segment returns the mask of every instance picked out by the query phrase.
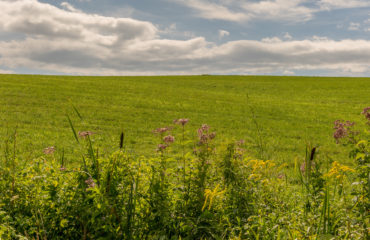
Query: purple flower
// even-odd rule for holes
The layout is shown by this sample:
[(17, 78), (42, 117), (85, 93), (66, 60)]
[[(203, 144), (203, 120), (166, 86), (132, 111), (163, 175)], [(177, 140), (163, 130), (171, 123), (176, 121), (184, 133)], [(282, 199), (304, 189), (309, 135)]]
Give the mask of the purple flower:
[(164, 142), (168, 144), (169, 143), (173, 143), (175, 139), (173, 136), (169, 135), (167, 137), (166, 135), (163, 139)]
[(337, 143), (339, 143), (339, 139), (346, 137), (348, 134), (346, 129), (344, 128), (339, 128), (334, 132), (333, 136), (336, 140)]
[(210, 133), (208, 132), (210, 128), (207, 124), (203, 124), (197, 131), (198, 132), (198, 136), (200, 141), (199, 144), (204, 144), (208, 142), (208, 140), (213, 140), (211, 139), (215, 138), (216, 134), (215, 132)]
[(177, 124), (181, 124), (183, 126), (190, 120), (188, 119), (178, 119), (174, 120), (174, 123)]
[(370, 121), (370, 107), (366, 107), (366, 109), (365, 107), (361, 113), (366, 116), (365, 117), (365, 118)]
[(85, 183), (87, 184), (88, 188), (94, 188), (96, 184), (95, 183), (93, 179), (91, 178), (93, 177), (89, 177), (86, 181), (85, 179)]
[(158, 144), (157, 149), (157, 151), (162, 151), (166, 149), (168, 145), (162, 144)]
[(349, 134), (353, 135), (356, 133), (352, 131), (351, 130), (350, 128), (354, 126), (355, 123), (353, 122), (347, 121), (345, 122), (341, 120), (337, 120), (334, 123), (334, 127), (332, 128), (336, 130), (333, 135), (334, 139), (335, 137), (336, 143), (339, 143), (339, 140), (348, 136)]
[(157, 133), (161, 134), (171, 130), (173, 128), (169, 127), (161, 127), (163, 128), (158, 128), (153, 131), (153, 133), (159, 134)]

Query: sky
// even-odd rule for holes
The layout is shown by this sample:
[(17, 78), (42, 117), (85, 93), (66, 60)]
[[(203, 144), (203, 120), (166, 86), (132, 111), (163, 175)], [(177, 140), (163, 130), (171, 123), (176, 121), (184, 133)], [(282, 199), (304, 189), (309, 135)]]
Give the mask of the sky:
[(339, 76), (370, 76), (370, 0), (124, 0), (0, 0), (0, 73), (76, 75), (196, 75), (200, 74), (277, 75)]

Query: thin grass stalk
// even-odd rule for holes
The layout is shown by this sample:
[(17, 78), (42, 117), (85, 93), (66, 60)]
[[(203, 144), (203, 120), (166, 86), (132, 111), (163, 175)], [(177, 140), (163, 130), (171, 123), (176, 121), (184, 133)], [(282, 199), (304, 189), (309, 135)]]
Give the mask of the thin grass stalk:
[(17, 127), (14, 132), (14, 136), (13, 149), (12, 168), (12, 194), (14, 194), (15, 186), (15, 179), (16, 181), (15, 174), (16, 168), (15, 164), (16, 160), (16, 148), (17, 132)]
[(332, 227), (330, 215), (330, 194), (329, 187), (328, 185), (326, 191), (326, 195), (327, 201), (326, 199), (327, 209), (327, 222), (328, 228), (327, 230), (330, 234), (332, 230)]
[(81, 115), (75, 106), (72, 104), (72, 106), (74, 110), (80, 119), (81, 120), (82, 120), (82, 116)]
[(185, 150), (185, 128), (184, 130), (185, 126), (183, 125), (182, 125), (182, 137), (181, 141), (182, 149), (183, 168), (183, 190), (185, 193), (186, 189), (186, 167)]
[(134, 208), (133, 203), (133, 194), (135, 182), (133, 178), (132, 181), (130, 188), (129, 198), (127, 206), (127, 214), (126, 231), (126, 235), (127, 239), (132, 239), (132, 229), (131, 224), (133, 216), (134, 211), (133, 208)]
[(88, 152), (91, 159), (93, 163), (94, 176), (96, 179), (99, 186), (100, 181), (99, 180), (99, 162), (94, 153), (94, 152), (91, 140), (89, 134), (87, 137), (89, 145), (89, 149)]
[(74, 135), (76, 141), (79, 143), (79, 141), (77, 135), (77, 134), (74, 127), (72, 122), (69, 116), (70, 115), (66, 115), (68, 119), (68, 121), (70, 125), (72, 131)]

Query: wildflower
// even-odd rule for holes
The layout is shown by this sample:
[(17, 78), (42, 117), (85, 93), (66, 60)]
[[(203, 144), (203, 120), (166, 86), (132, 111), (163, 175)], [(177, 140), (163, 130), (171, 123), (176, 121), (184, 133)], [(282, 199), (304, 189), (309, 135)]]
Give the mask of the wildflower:
[(350, 128), (356, 123), (348, 121), (345, 122), (340, 120), (336, 120), (334, 123), (334, 127), (335, 131), (333, 135), (333, 136), (338, 144), (340, 139), (345, 137), (349, 135), (349, 134), (353, 135), (355, 133), (350, 130)]
[(218, 191), (218, 189), (220, 185), (218, 184), (213, 191), (209, 189), (205, 189), (205, 194), (204, 192), (205, 198), (205, 200), (202, 209), (203, 212), (207, 204), (208, 200), (209, 200), (208, 210), (210, 210), (212, 206), (213, 200), (216, 196), (220, 196), (226, 191)]
[(89, 131), (80, 131), (82, 132), (78, 132), (79, 137), (83, 138), (87, 138), (85, 137), (90, 136), (94, 134), (93, 132)]
[(252, 170), (250, 175), (248, 178), (249, 180), (253, 180), (257, 181), (262, 179), (264, 177), (268, 177), (268, 174), (272, 169), (275, 165), (275, 163), (270, 160), (265, 160), (267, 161), (261, 160), (252, 160), (247, 164), (250, 165), (251, 165)]
[(66, 171), (67, 169), (63, 166), (61, 166), (59, 170), (62, 171)]
[(188, 119), (175, 119), (174, 122), (176, 124), (181, 124), (183, 126), (190, 120)]
[(49, 154), (53, 154), (55, 152), (55, 148), (52, 146), (53, 147), (48, 147), (43, 150), (44, 154), (49, 155)]
[(161, 127), (163, 128), (158, 128), (154, 130), (153, 129), (153, 133), (158, 134), (162, 134), (166, 132), (171, 130), (171, 128), (169, 127)]
[(206, 124), (202, 124), (201, 129), (203, 131), (208, 131), (210, 127)]
[(242, 140), (237, 141), (236, 144), (238, 146), (244, 145), (245, 144), (245, 140), (241, 139)]
[(162, 151), (164, 150), (169, 146), (164, 144), (159, 144), (157, 147), (157, 151)]
[(204, 144), (208, 142), (208, 140), (213, 140), (211, 139), (215, 138), (216, 134), (215, 132), (209, 133), (208, 132), (210, 128), (207, 124), (203, 124), (197, 131), (198, 132), (198, 136), (200, 141), (199, 144)]
[(365, 107), (361, 113), (366, 116), (365, 117), (365, 118), (370, 121), (370, 107), (366, 107), (366, 109)]
[(89, 177), (86, 181), (85, 179), (85, 183), (87, 184), (88, 188), (94, 188), (96, 184), (95, 183), (93, 179), (91, 178), (93, 177)]
[(167, 137), (166, 135), (163, 139), (164, 142), (168, 144), (171, 143), (173, 143), (175, 139), (173, 136), (169, 135)]
[(253, 173), (249, 175), (248, 180), (258, 180), (263, 176), (261, 174), (257, 174)]
[(336, 161), (335, 160), (332, 164), (332, 167), (326, 175), (325, 173), (325, 176), (330, 178), (331, 177), (341, 180), (345, 177), (345, 173), (350, 172), (355, 172), (355, 170), (345, 165), (343, 165), (339, 163)]
[(204, 143), (207, 142), (208, 138), (208, 135), (200, 135), (199, 139), (200, 141), (200, 143)]

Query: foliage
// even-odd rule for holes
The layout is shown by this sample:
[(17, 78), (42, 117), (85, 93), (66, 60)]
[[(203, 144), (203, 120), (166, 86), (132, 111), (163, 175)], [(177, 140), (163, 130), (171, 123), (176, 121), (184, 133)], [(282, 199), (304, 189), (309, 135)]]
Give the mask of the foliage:
[[(74, 141), (77, 148), (82, 150), (67, 164), (63, 155), (51, 147), (44, 150), (44, 155), (29, 161), (23, 161), (17, 158), (16, 147), (17, 131), (7, 139), (5, 154), (0, 166), (0, 238), (7, 239), (368, 239), (369, 227), (369, 131), (356, 135), (351, 154), (356, 161), (351, 167), (318, 154), (318, 147), (307, 146), (306, 154), (302, 161), (297, 161), (295, 169), (289, 169), (287, 164), (282, 164), (266, 159), (256, 159), (248, 156), (246, 141), (226, 140), (223, 145), (215, 143), (216, 135), (208, 125), (201, 125), (197, 131), (197, 138), (192, 140), (191, 134), (185, 129), (188, 119), (177, 120), (172, 127), (159, 128), (154, 131), (158, 139), (157, 152), (148, 157), (138, 156), (126, 149), (124, 145), (124, 133), (120, 137), (120, 149), (107, 156), (99, 155), (98, 149), (94, 147), (93, 132), (76, 132), (72, 120), (68, 119), (73, 134), (78, 141)], [(170, 134), (177, 132), (175, 128), (180, 128), (179, 136)]]

